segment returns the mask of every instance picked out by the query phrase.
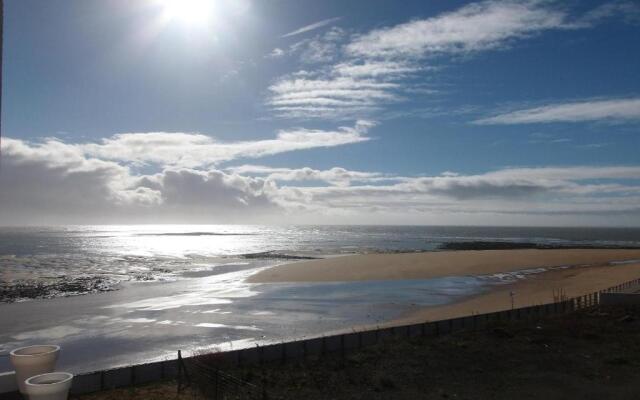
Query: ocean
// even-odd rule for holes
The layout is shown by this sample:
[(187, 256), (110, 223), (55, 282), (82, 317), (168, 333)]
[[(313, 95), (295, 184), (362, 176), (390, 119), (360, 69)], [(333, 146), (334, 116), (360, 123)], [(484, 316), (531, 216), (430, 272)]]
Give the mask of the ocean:
[(436, 250), (444, 244), (483, 241), (524, 242), (553, 245), (640, 246), (640, 228), (568, 228), (417, 226), (260, 226), (238, 225), (140, 225), (134, 226), (0, 227), (0, 283), (22, 279), (48, 279), (58, 276), (100, 276), (112, 282), (127, 280), (160, 280), (175, 279), (187, 272), (195, 272), (225, 264), (225, 259), (238, 257), (246, 260), (247, 267), (260, 266), (276, 259), (284, 260), (287, 256), (320, 257), (353, 253), (425, 251)]
[[(61, 367), (80, 372), (172, 357), (178, 349), (197, 351), (204, 349), (238, 347), (321, 334), (354, 326), (381, 323), (399, 316), (416, 307), (440, 305), (488, 290), (492, 286), (523, 278), (524, 274), (501, 274), (494, 276), (455, 276), (426, 280), (335, 283), (248, 284), (245, 278), (267, 267), (289, 262), (357, 253), (435, 251), (448, 244), (480, 242), (531, 243), (549, 246), (640, 246), (640, 229), (619, 228), (443, 227), (413, 226), (338, 226), (147, 225), (139, 226), (0, 227), (0, 354), (22, 345), (49, 342), (63, 345)], [(0, 357), (0, 371), (9, 368), (5, 358)]]

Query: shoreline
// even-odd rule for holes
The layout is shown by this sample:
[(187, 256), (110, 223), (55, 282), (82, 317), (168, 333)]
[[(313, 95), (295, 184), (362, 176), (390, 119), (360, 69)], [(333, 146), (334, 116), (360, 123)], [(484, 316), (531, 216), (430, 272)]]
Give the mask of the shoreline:
[[(640, 262), (621, 265), (574, 267), (544, 272), (514, 282), (495, 285), (485, 292), (468, 296), (448, 304), (431, 306), (421, 306), (407, 311), (395, 318), (380, 323), (357, 325), (348, 328), (329, 331), (325, 334), (338, 334), (371, 329), (397, 327), (421, 323), (495, 312), (511, 309), (511, 299), (510, 292), (515, 292), (513, 309), (543, 304), (552, 303), (554, 294), (561, 290), (566, 299), (578, 297), (611, 287), (640, 277)], [(612, 273), (611, 268), (615, 268), (617, 273)]]
[(388, 322), (386, 326), (402, 325), (428, 321), (460, 317), (478, 314), (507, 310), (511, 308), (511, 292), (515, 293), (514, 298), (514, 308), (518, 308), (553, 302), (555, 294), (561, 291), (568, 298), (572, 298), (595, 292), (640, 277), (640, 262), (620, 265), (577, 267), (544, 272), (513, 283), (498, 286), (486, 293), (475, 295), (447, 305), (424, 307), (418, 310), (408, 312), (398, 318)]
[(276, 283), (283, 282), (304, 283), (343, 282), (408, 279), (430, 279), (457, 276), (475, 276), (507, 274), (528, 269), (542, 268), (546, 270), (509, 282), (492, 284), (484, 292), (467, 296), (443, 305), (421, 306), (408, 310), (397, 317), (380, 323), (359, 325), (336, 332), (397, 326), (505, 310), (512, 308), (510, 292), (514, 292), (514, 308), (553, 302), (553, 295), (561, 291), (567, 298), (576, 297), (604, 289), (640, 277), (640, 250), (586, 249), (561, 250), (524, 249), (520, 250), (443, 251), (437, 252), (390, 254), (369, 254), (287, 264), (266, 269), (248, 278), (247, 283)]

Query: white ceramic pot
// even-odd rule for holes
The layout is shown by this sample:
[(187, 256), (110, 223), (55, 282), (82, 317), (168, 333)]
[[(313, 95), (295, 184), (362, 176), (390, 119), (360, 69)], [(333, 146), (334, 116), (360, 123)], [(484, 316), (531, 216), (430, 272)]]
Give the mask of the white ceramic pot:
[(25, 393), (28, 397), (29, 400), (67, 400), (68, 394), (72, 383), (73, 377), (72, 373), (62, 372), (52, 372), (38, 375), (31, 377), (25, 381)]
[(10, 360), (15, 369), (17, 382), (20, 392), (25, 394), (25, 380), (33, 376), (54, 371), (56, 362), (60, 351), (60, 347), (56, 345), (36, 345), (16, 349), (10, 352)]

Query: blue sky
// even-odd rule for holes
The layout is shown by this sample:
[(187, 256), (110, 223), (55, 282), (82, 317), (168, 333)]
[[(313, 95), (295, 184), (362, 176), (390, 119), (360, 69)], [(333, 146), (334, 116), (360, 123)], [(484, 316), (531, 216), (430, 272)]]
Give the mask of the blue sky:
[(16, 187), (0, 196), (3, 206), (0, 216), (8, 223), (210, 222), (567, 225), (640, 225), (640, 136), (640, 5), (632, 1), (412, 1), (304, 1), (156, 0), (66, 1), (9, 0), (5, 2), (5, 53), (3, 99), (3, 166), (0, 183)]

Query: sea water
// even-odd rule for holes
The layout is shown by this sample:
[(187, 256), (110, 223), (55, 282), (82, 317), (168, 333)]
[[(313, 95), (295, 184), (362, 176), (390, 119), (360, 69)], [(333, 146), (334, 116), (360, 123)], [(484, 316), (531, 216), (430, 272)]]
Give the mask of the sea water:
[[(418, 307), (444, 304), (488, 290), (493, 285), (525, 278), (536, 271), (485, 276), (443, 277), (438, 279), (331, 283), (249, 284), (244, 280), (251, 274), (274, 265), (314, 257), (329, 257), (355, 253), (420, 251), (437, 250), (442, 243), (472, 241), (530, 242), (551, 245), (601, 245), (640, 246), (640, 229), (578, 228), (341, 226), (193, 226), (84, 226), (0, 228), (0, 284), (7, 288), (24, 285), (43, 289), (30, 292), (36, 299), (13, 297), (0, 304), (0, 353), (28, 344), (51, 343), (62, 345), (61, 367), (78, 372), (172, 357), (178, 349), (189, 350), (238, 347), (311, 336), (355, 326), (378, 324)], [(0, 370), (8, 368), (7, 359), (0, 357)], [(84, 283), (97, 281), (102, 284), (88, 287)]]

